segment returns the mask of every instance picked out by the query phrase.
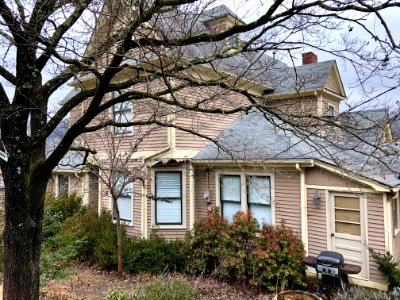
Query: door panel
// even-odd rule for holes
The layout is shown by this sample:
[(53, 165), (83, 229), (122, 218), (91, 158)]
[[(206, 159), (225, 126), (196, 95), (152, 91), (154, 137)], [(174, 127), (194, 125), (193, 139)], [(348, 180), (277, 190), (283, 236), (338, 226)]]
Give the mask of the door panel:
[(342, 195), (332, 194), (330, 198), (330, 228), (331, 250), (343, 254), (345, 262), (358, 265), (362, 268), (361, 272), (358, 276), (365, 278), (367, 278), (368, 270), (365, 233), (366, 231), (366, 219), (364, 205), (362, 198), (352, 195)]

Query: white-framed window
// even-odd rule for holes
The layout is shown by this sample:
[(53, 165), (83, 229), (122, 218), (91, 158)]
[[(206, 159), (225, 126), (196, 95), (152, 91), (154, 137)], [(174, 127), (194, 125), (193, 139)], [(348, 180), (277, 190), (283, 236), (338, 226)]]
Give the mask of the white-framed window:
[(393, 221), (393, 225), (394, 233), (396, 236), (400, 231), (400, 200), (398, 196), (392, 198)]
[[(120, 216), (120, 220), (127, 223), (132, 223), (133, 219), (133, 203), (132, 199), (133, 193), (133, 183), (129, 177), (125, 176), (119, 176), (116, 182), (115, 189), (118, 196), (117, 201)], [(114, 214), (114, 221), (116, 218)]]
[(69, 193), (69, 176), (65, 174), (59, 174), (57, 177), (57, 187), (58, 193), (56, 193), (60, 196), (61, 195), (68, 195)]
[(219, 200), (221, 208), (221, 215), (229, 221), (232, 221), (234, 215), (239, 211), (250, 211), (260, 224), (264, 223), (269, 224), (273, 223), (271, 192), (271, 176), (259, 175), (250, 175), (244, 176), (244, 174), (221, 174), (219, 177)]
[(183, 225), (182, 214), (183, 209), (182, 204), (182, 171), (155, 171), (155, 225)]
[[(113, 107), (113, 119), (115, 122), (122, 123), (131, 122), (133, 119), (133, 105), (132, 101), (126, 101), (124, 102), (115, 104)], [(127, 126), (129, 127), (114, 127), (114, 133), (117, 134), (121, 134), (132, 133), (132, 126)], [(113, 98), (115, 98), (122, 94), (124, 92), (116, 91), (114, 92), (113, 93)]]
[(334, 106), (330, 105), (328, 105), (327, 111), (328, 125), (327, 123), (329, 131), (333, 131), (334, 127), (334, 123), (333, 125), (335, 114), (335, 110)]

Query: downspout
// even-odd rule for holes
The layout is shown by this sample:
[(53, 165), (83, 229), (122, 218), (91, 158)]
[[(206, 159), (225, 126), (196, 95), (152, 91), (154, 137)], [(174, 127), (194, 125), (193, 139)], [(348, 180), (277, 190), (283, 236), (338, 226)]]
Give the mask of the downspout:
[(305, 178), (305, 174), (304, 170), (299, 166), (301, 165), (297, 163), (296, 165), (296, 169), (300, 172), (300, 184), (301, 192), (300, 190), (301, 211), (301, 236), (304, 247), (307, 256), (308, 252), (308, 230), (307, 209), (307, 204), (306, 189)]

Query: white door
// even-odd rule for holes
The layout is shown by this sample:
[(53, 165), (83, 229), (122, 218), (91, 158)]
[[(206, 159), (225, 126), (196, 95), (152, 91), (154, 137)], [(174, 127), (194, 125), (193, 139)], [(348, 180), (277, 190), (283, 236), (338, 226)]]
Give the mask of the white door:
[(330, 199), (330, 232), (328, 232), (330, 243), (331, 250), (343, 254), (346, 263), (349, 263), (361, 266), (361, 274), (355, 275), (366, 279), (368, 275), (368, 262), (366, 234), (366, 206), (361, 196), (350, 194), (331, 194)]

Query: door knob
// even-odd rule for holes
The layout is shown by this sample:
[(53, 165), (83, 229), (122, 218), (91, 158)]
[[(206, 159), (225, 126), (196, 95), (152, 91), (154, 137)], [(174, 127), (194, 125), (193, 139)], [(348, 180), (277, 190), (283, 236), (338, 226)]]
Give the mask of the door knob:
[(331, 237), (334, 237), (334, 233), (331, 233)]

